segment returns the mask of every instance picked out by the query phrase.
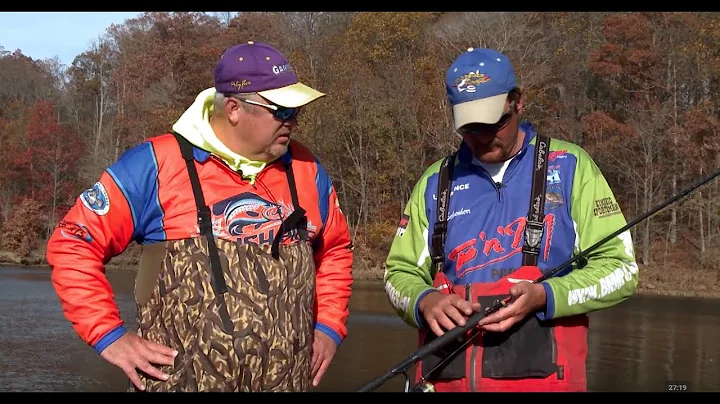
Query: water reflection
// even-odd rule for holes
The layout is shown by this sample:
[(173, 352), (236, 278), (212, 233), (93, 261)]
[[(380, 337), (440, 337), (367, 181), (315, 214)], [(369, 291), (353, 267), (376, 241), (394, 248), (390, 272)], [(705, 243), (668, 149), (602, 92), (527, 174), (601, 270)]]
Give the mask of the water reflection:
[[(720, 336), (720, 301), (651, 297), (636, 297), (613, 309), (592, 314), (588, 359), (588, 383), (590, 391), (662, 391), (667, 380), (690, 381), (693, 391), (720, 391), (720, 347), (715, 343)], [(49, 271), (40, 270), (0, 268), (0, 365), (0, 388), (4, 391), (125, 391), (127, 380), (122, 372), (99, 357), (76, 336), (70, 325), (63, 317), (58, 300), (51, 287)], [(353, 391), (388, 370), (413, 352), (416, 348), (417, 334), (394, 314), (381, 287), (365, 282), (357, 282), (351, 304), (352, 313), (348, 324), (350, 335), (340, 348), (318, 391)], [(132, 273), (110, 272), (109, 277), (119, 304), (122, 316), (130, 327), (135, 327), (133, 292), (134, 279)], [(399, 375), (377, 390), (402, 392), (404, 379)]]
[(589, 359), (589, 388), (600, 391), (661, 391), (667, 381), (690, 381), (694, 391), (720, 391), (718, 358), (720, 350), (716, 345), (706, 343), (718, 339), (720, 332), (717, 315), (711, 316), (706, 313), (719, 309), (720, 305), (717, 301), (653, 297), (635, 297), (622, 305), (610, 310), (593, 314), (589, 341), (593, 349)]
[[(720, 347), (711, 343), (720, 337), (720, 301), (646, 296), (637, 296), (614, 308), (590, 314), (591, 328), (588, 339), (588, 388), (592, 391), (662, 391), (667, 381), (690, 381), (693, 391), (720, 391)], [(325, 391), (352, 391), (388, 370), (413, 352), (417, 341), (416, 333), (399, 320), (388, 304), (383, 291), (376, 285), (360, 284), (351, 306), (355, 313), (368, 311), (384, 314), (371, 316), (360, 314), (351, 316), (350, 336), (344, 344), (331, 368), (331, 374), (318, 389)], [(402, 391), (403, 376), (398, 376), (377, 391)]]

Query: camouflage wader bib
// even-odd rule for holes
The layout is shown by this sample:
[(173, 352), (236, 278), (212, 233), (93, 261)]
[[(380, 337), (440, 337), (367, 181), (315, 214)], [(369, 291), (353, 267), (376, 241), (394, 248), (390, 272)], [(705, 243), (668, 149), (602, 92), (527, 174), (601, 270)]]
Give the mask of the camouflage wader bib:
[[(186, 162), (198, 210), (198, 226), (203, 237), (157, 243), (144, 249), (136, 286), (138, 334), (147, 339), (173, 348), (179, 351), (173, 366), (160, 366), (170, 377), (166, 382), (140, 374), (147, 391), (308, 391), (311, 387), (311, 354), (314, 325), (315, 268), (312, 248), (307, 236), (305, 211), (299, 205), (291, 163), (287, 163), (285, 167), (295, 210), (284, 219), (271, 245), (230, 241), (213, 236), (210, 209), (205, 204), (193, 158), (191, 144), (176, 134)], [(282, 245), (280, 240), (286, 236), (293, 239), (292, 245)], [(136, 391), (131, 382), (130, 391)]]

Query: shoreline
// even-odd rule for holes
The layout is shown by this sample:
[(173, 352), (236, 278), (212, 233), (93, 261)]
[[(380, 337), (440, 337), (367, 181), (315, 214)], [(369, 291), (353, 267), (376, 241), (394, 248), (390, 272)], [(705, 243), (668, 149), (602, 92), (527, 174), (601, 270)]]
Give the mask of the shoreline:
[[(672, 275), (666, 279), (661, 276), (662, 271), (656, 269), (640, 268), (641, 278), (636, 295), (704, 299), (720, 299), (720, 288), (706, 287), (702, 279), (692, 282), (682, 281), (678, 282)], [(353, 275), (355, 282), (367, 286), (376, 287), (383, 289), (383, 282), (374, 271), (356, 270)], [(23, 263), (0, 259), (0, 269), (10, 267), (28, 269), (50, 270), (45, 262), (34, 260), (27, 260)], [(136, 272), (133, 268), (137, 264), (120, 260), (116, 263), (108, 263), (105, 268), (109, 272)], [(678, 284), (692, 287), (677, 288)], [(656, 284), (651, 284), (647, 279), (653, 279)]]

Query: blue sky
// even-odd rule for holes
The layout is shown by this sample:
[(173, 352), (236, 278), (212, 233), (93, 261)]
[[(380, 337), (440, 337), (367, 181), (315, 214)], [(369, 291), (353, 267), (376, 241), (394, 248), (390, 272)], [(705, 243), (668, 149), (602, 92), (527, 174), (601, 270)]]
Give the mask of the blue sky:
[(0, 45), (7, 51), (12, 52), (19, 48), (22, 53), (34, 59), (43, 59), (58, 56), (61, 63), (70, 66), (75, 56), (87, 50), (91, 41), (98, 38), (113, 23), (121, 24), (127, 19), (139, 16), (142, 12), (0, 12)]

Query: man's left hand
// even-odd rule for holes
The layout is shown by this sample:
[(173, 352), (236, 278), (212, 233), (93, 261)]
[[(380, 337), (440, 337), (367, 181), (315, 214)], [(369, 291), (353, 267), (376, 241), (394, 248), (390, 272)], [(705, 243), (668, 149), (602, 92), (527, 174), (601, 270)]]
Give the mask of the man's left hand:
[(524, 318), (527, 314), (535, 311), (546, 305), (546, 295), (544, 287), (540, 284), (535, 284), (528, 282), (520, 282), (513, 286), (509, 291), (512, 299), (508, 306), (502, 308), (481, 320), (478, 325), (484, 330), (490, 332), (502, 332), (508, 330), (516, 323)]
[(313, 386), (317, 386), (331, 362), (337, 350), (337, 345), (328, 335), (321, 331), (315, 329), (314, 334), (314, 339), (312, 349), (312, 360), (311, 364), (313, 381)]

